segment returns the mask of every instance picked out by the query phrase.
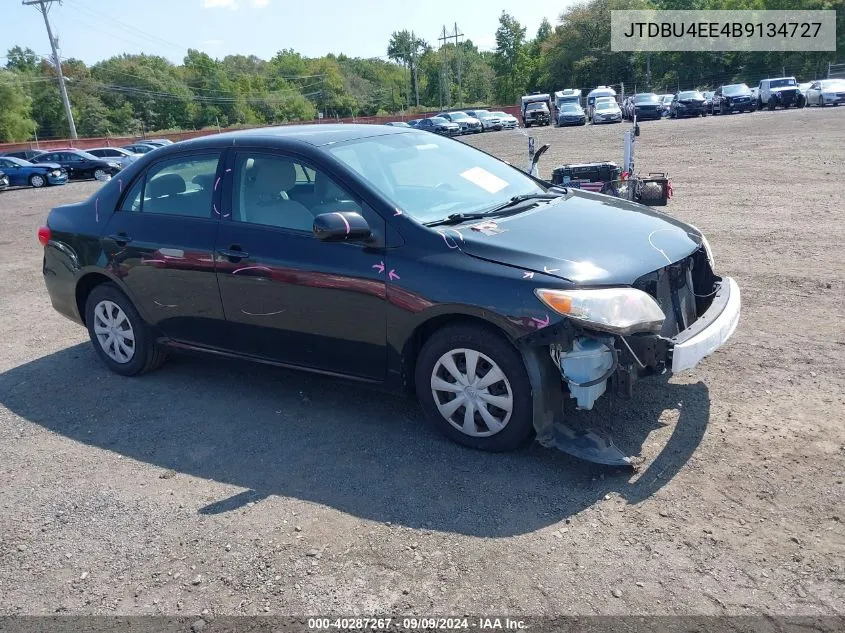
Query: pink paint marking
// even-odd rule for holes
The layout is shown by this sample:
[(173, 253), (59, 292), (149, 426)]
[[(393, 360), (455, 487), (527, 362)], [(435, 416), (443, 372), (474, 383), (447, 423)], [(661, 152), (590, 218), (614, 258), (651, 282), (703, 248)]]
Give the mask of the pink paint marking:
[(99, 217), (98, 208), (99, 199), (97, 197), (95, 200), (95, 220), (98, 224), (99, 221)]
[(400, 216), (404, 213), (401, 210), (397, 208), (395, 211), (394, 216)]
[(158, 263), (165, 264), (168, 262), (167, 261), (163, 259), (147, 259), (142, 261), (143, 264)]
[(253, 270), (261, 270), (270, 273), (273, 271), (269, 268), (264, 266), (252, 266), (248, 267), (245, 267), (234, 270), (232, 274), (237, 274), (244, 271)]
[(550, 322), (550, 318), (547, 313), (544, 320), (532, 317), (532, 321), (536, 324), (538, 329), (548, 326)]
[(380, 263), (372, 266), (372, 268), (378, 270), (379, 274), (383, 274), (385, 270), (385, 266), (382, 260)]
[(447, 235), (445, 231), (437, 231), (441, 236), (449, 249), (457, 249), (458, 245), (455, 240)]
[(229, 213), (222, 215), (223, 218), (227, 218), (231, 216), (231, 214)]
[(391, 281), (395, 279), (398, 280), (401, 278), (396, 274), (394, 269), (391, 269), (388, 274), (388, 277)]
[(533, 272), (528, 271), (524, 271), (524, 274), (523, 279), (533, 279), (535, 273)]
[(119, 193), (122, 193), (123, 184), (122, 183), (122, 179), (118, 179), (119, 187)]
[(346, 227), (346, 234), (349, 235), (351, 230), (349, 223), (345, 217), (339, 212), (335, 212), (335, 214), (339, 216), (343, 221)]
[(220, 181), (220, 177), (218, 177), (215, 182), (214, 188), (215, 192), (218, 186)]
[(217, 208), (216, 205), (216, 203), (213, 203), (213, 208), (214, 212), (218, 215), (220, 215), (220, 213)]
[(556, 272), (557, 272), (561, 269), (556, 268), (554, 269), (550, 269), (547, 267), (545, 265), (543, 269), (545, 273), (550, 274)]
[(228, 173), (232, 171), (232, 169), (231, 168), (227, 168), (225, 171), (225, 173)]

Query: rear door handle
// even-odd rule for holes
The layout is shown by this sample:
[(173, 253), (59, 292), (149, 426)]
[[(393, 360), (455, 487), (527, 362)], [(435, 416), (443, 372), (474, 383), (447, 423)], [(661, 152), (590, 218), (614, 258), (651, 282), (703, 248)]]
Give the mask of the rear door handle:
[(117, 234), (109, 235), (108, 238), (113, 241), (120, 246), (124, 246), (133, 240), (125, 233), (122, 232)]
[(217, 251), (219, 255), (232, 259), (245, 259), (249, 257), (249, 253), (241, 250), (235, 249), (221, 249)]

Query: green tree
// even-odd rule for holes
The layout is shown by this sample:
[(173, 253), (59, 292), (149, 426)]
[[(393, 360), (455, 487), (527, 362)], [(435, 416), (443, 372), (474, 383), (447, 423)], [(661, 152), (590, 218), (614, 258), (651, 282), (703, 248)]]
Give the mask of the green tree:
[(496, 75), (495, 94), (500, 103), (505, 104), (514, 103), (523, 91), (527, 82), (527, 69), (529, 60), (527, 55), (525, 38), (526, 30), (513, 16), (503, 11), (499, 19), (499, 27), (496, 32), (496, 49), (493, 66)]
[(17, 73), (6, 70), (0, 70), (0, 118), (0, 141), (6, 142), (28, 140), (36, 129), (36, 124), (31, 115), (31, 101), (25, 91)]

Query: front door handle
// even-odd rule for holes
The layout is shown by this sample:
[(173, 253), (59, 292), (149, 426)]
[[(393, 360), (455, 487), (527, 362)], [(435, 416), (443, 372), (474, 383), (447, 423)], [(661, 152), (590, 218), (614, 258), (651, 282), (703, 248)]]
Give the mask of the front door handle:
[(119, 233), (111, 235), (107, 238), (113, 241), (119, 246), (124, 246), (133, 240), (124, 232)]
[(235, 260), (245, 259), (249, 257), (249, 253), (241, 250), (234, 246), (229, 249), (222, 249), (218, 250), (218, 254), (225, 257)]

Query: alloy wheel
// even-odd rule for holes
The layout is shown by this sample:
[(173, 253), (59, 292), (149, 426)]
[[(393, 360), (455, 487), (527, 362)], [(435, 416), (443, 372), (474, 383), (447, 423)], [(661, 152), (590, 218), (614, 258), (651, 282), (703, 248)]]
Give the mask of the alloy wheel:
[(443, 354), (434, 365), (430, 381), (433, 398), (439, 412), (452, 426), (465, 435), (473, 437), (489, 437), (502, 431), (510, 420), (514, 405), (514, 397), (510, 383), (501, 368), (489, 357), (477, 350), (458, 348)]
[(118, 363), (123, 364), (129, 363), (135, 355), (135, 334), (130, 321), (125, 313), (118, 304), (108, 300), (103, 300), (94, 307), (94, 332), (101, 347), (108, 357)]

